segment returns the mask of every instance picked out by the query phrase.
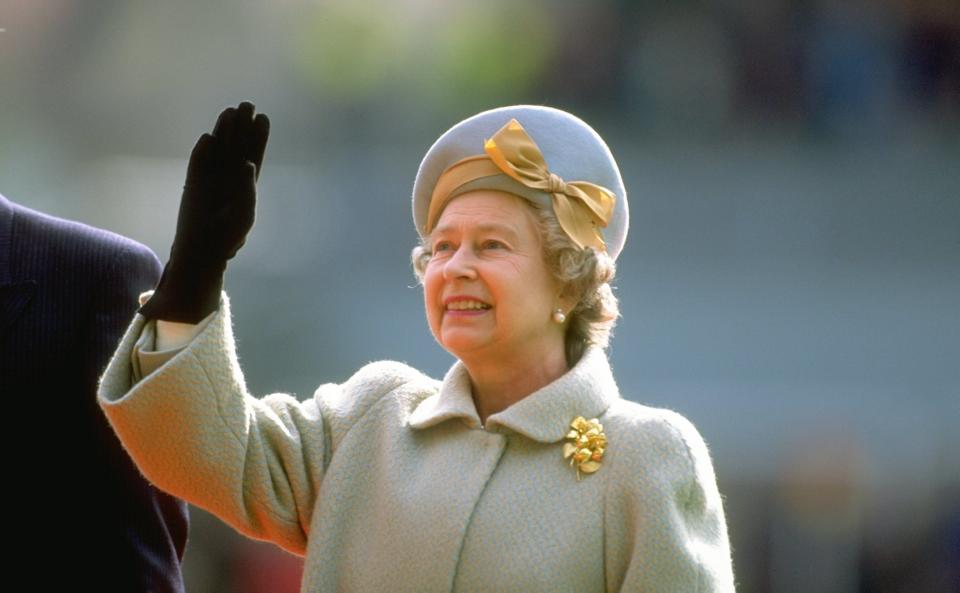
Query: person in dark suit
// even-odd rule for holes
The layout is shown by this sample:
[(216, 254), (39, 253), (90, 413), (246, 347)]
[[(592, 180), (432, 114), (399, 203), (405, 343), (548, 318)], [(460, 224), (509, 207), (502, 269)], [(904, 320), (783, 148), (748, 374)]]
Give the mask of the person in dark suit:
[(150, 485), (127, 455), (96, 403), (97, 382), (138, 306), (138, 294), (155, 286), (162, 270), (157, 256), (146, 246), (116, 234), (32, 210), (0, 196), (0, 391), (7, 424), (2, 443), (9, 469), (4, 489), (4, 535), (24, 569), (39, 564), (47, 569), (26, 574), (28, 585), (48, 590), (89, 585), (98, 591), (184, 592), (181, 565), (188, 532), (187, 505)]

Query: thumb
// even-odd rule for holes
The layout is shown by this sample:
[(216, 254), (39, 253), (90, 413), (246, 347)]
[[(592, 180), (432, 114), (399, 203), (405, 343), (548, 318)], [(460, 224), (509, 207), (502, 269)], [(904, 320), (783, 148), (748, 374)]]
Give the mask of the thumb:
[(214, 137), (207, 133), (203, 133), (197, 141), (192, 151), (188, 165), (186, 179), (186, 186), (195, 185), (199, 179), (209, 168), (209, 164), (211, 159)]
[(244, 182), (255, 188), (258, 176), (257, 165), (250, 161), (246, 161), (243, 166), (243, 178)]

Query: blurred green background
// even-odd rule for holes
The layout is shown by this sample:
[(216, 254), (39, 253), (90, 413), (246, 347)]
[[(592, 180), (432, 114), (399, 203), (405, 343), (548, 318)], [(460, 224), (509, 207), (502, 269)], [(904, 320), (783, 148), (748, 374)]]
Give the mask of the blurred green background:
[[(714, 2), (377, 0), (186, 1), (32, 0), (0, 4), (0, 193), (28, 207), (119, 232), (147, 244), (165, 261), (173, 235), (186, 161), (193, 143), (227, 105), (250, 99), (273, 120), (254, 231), (228, 271), (241, 362), (253, 392), (287, 391), (306, 399), (321, 382), (342, 381), (367, 361), (392, 357), (440, 377), (453, 360), (430, 337), (408, 255), (416, 240), (408, 205), (416, 167), (433, 140), (455, 122), (483, 109), (514, 103), (550, 104), (581, 115), (607, 139), (623, 171), (630, 198), (631, 232), (615, 281), (623, 315), (610, 349), (615, 372), (626, 398), (679, 410), (696, 424), (711, 446), (728, 516), (740, 592), (952, 592), (960, 590), (960, 14), (956, 0), (718, 0)], [(189, 591), (246, 593), (297, 591), (299, 560), (270, 546), (245, 540), (196, 508), (185, 565)]]

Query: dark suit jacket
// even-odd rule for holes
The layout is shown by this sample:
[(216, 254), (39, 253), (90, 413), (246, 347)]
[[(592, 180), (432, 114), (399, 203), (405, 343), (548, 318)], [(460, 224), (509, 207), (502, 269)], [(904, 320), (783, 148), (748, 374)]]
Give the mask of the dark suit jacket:
[[(40, 213), (11, 202), (0, 194), (0, 392), (6, 427), (1, 445), (8, 463), (3, 517), (5, 539), (24, 563), (5, 557), (17, 575), (26, 579), (25, 588), (44, 590), (67, 590), (183, 592), (180, 566), (189, 526), (186, 504), (152, 487), (135, 468), (96, 403), (96, 384), (138, 306), (138, 294), (155, 286), (162, 267), (150, 248), (113, 233)], [(47, 567), (35, 573), (37, 565)]]

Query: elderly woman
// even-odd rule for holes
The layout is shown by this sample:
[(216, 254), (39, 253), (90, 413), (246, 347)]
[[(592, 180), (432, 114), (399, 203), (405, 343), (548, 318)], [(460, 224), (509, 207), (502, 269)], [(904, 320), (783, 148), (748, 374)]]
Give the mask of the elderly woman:
[(621, 397), (604, 352), (618, 307), (609, 285), (627, 230), (627, 200), (620, 174), (606, 144), (586, 123), (567, 113), (546, 107), (514, 106), (480, 113), (450, 128), (426, 153), (414, 183), (413, 215), (423, 243), (413, 250), (413, 267), (423, 286), (427, 322), (436, 340), (458, 360), (439, 382), (399, 362), (370, 363), (341, 384), (322, 384), (306, 402), (281, 393), (257, 399), (248, 392), (236, 355), (229, 301), (222, 289), (223, 271), (253, 225), (255, 186), (268, 134), (267, 118), (244, 103), (223, 112), (212, 134), (203, 135), (192, 153), (171, 256), (157, 290), (143, 294), (140, 307), (101, 381), (99, 399), (108, 419), (145, 475), (158, 486), (212, 512), (247, 536), (272, 542), (306, 558), (303, 592), (590, 591), (699, 592), (734, 591), (732, 565), (723, 508), (707, 446), (692, 424), (676, 412), (644, 406)]

